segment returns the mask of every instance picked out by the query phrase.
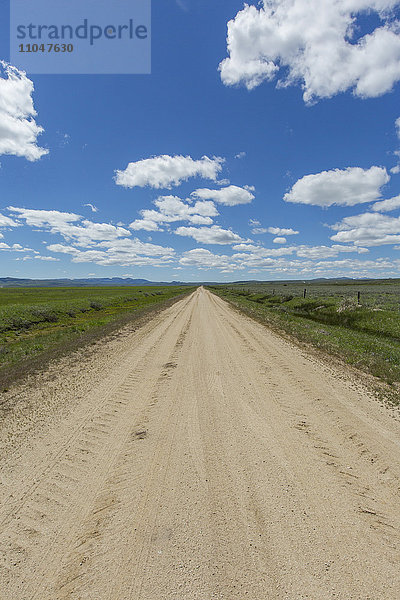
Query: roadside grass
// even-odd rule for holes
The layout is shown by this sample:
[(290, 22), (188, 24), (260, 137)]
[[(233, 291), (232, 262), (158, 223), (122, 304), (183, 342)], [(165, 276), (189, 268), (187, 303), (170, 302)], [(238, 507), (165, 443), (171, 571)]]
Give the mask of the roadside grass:
[(3, 388), (7, 383), (21, 375), (30, 366), (40, 367), (50, 358), (63, 352), (99, 338), (122, 325), (134, 320), (145, 313), (163, 306), (192, 291), (190, 287), (177, 286), (148, 287), (28, 288), (0, 288), (0, 384)]
[[(400, 283), (389, 291), (376, 282), (374, 290), (372, 283), (361, 295), (361, 304), (357, 303), (357, 290), (350, 290), (337, 287), (333, 290), (316, 285), (308, 284), (306, 298), (302, 297), (304, 284), (298, 285), (290, 291), (285, 288), (274, 295), (266, 292), (266, 284), (253, 284), (251, 288), (236, 285), (226, 286), (209, 286), (210, 291), (224, 298), (254, 318), (270, 325), (274, 328), (285, 332), (303, 342), (309, 343), (322, 350), (340, 358), (348, 364), (360, 369), (378, 378), (393, 387), (398, 401), (397, 389), (400, 382), (400, 316), (399, 305)], [(368, 301), (362, 303), (363, 295)]]

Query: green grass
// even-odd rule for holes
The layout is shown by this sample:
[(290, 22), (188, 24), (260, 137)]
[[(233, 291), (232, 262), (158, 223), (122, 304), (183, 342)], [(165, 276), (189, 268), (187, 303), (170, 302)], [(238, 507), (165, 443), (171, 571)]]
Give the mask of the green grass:
[[(324, 351), (339, 357), (349, 364), (380, 378), (386, 383), (393, 384), (400, 382), (400, 281), (390, 280), (353, 283), (315, 283), (237, 284), (222, 286), (212, 286), (210, 290), (228, 300), (251, 316), (287, 333), (301, 341), (309, 343)], [(358, 291), (360, 291), (360, 304), (358, 304)], [(306, 288), (306, 298), (302, 297)]]
[(34, 359), (59, 352), (65, 346), (78, 340), (84, 341), (100, 336), (104, 330), (132, 320), (143, 312), (159, 306), (179, 296), (191, 292), (192, 288), (180, 286), (172, 286), (158, 287), (147, 286), (143, 287), (97, 287), (35, 288), (0, 288), (0, 380), (5, 380), (10, 372), (23, 372), (25, 364)]

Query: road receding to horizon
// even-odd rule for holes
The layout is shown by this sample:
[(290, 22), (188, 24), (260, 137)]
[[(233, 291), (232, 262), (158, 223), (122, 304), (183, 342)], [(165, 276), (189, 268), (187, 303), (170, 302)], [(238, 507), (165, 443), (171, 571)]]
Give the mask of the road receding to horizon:
[(224, 301), (201, 288), (145, 323), (98, 344), (79, 359), (65, 358), (41, 377), (4, 394), (0, 443), (0, 600), (302, 600), (394, 600), (400, 597), (400, 422), (397, 414), (372, 398), (362, 384), (283, 339), (260, 324), (235, 311)]

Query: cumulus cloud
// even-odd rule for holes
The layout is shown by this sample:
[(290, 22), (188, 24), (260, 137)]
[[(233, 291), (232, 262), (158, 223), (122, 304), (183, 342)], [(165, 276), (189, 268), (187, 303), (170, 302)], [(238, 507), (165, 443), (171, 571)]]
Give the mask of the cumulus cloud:
[(193, 227), (180, 227), (175, 230), (176, 235), (191, 237), (197, 241), (197, 242), (207, 244), (216, 244), (221, 245), (236, 244), (243, 241), (241, 237), (230, 230), (225, 229), (215, 225), (211, 227), (203, 227), (199, 228)]
[(131, 235), (131, 233), (125, 228), (106, 223), (97, 223), (84, 219), (79, 214), (50, 210), (28, 209), (9, 206), (8, 210), (13, 213), (16, 213), (20, 219), (24, 219), (27, 225), (35, 227), (44, 228), (54, 234), (59, 234), (67, 240), (73, 240), (78, 244), (84, 246), (89, 245), (97, 241), (112, 239)]
[(144, 265), (159, 266), (169, 264), (175, 254), (175, 250), (171, 248), (143, 242), (138, 239), (117, 239), (97, 243), (94, 249), (84, 250), (75, 246), (60, 244), (51, 244), (46, 247), (51, 252), (66, 254), (72, 256), (72, 262), (79, 263), (92, 262), (99, 265), (106, 266), (140, 266)]
[(20, 70), (0, 60), (0, 154), (24, 157), (30, 161), (36, 161), (49, 152), (37, 144), (37, 137), (43, 132), (43, 128), (36, 124), (35, 119), (37, 114), (34, 107), (32, 95), (34, 90), (33, 82)]
[(201, 248), (197, 249), (194, 249), (184, 252), (179, 261), (181, 265), (185, 266), (196, 267), (200, 269), (209, 269), (211, 268), (226, 269), (230, 267), (230, 257), (226, 255), (216, 255), (206, 249)]
[(36, 255), (32, 258), (39, 260), (50, 262), (52, 262), (59, 261), (60, 259), (55, 257), (49, 256), (40, 255)]
[(395, 218), (377, 213), (367, 212), (359, 215), (346, 217), (340, 222), (330, 227), (338, 232), (330, 238), (334, 241), (345, 244), (350, 243), (360, 246), (376, 246), (400, 243), (400, 217)]
[[(269, 248), (265, 248), (262, 246), (257, 246), (253, 244), (249, 243), (241, 243), (233, 246), (233, 250), (240, 252), (252, 253), (251, 255), (259, 257), (281, 256), (293, 254), (296, 248), (294, 247)], [(239, 257), (243, 258), (243, 254), (238, 254), (234, 257)]]
[(246, 157), (246, 152), (242, 151), (238, 153), (237, 153), (234, 158), (237, 159), (242, 159)]
[(35, 254), (39, 254), (39, 253), (31, 248), (22, 246), (21, 244), (17, 243), (15, 243), (10, 246), (9, 244), (3, 242), (1, 243), (0, 244), (0, 250), (4, 251), (17, 252), (32, 252)]
[(396, 209), (400, 208), (400, 195), (397, 196), (386, 200), (385, 200), (374, 203), (371, 207), (373, 211), (378, 212), (389, 212)]
[(143, 217), (132, 222), (129, 227), (134, 230), (158, 231), (161, 225), (179, 221), (187, 221), (195, 225), (211, 225), (214, 219), (211, 219), (219, 214), (213, 202), (207, 201), (198, 201), (193, 204), (185, 202), (176, 196), (161, 196), (154, 201), (154, 203), (158, 210), (141, 210), (139, 214)]
[(129, 163), (125, 170), (116, 170), (115, 180), (117, 185), (128, 188), (149, 186), (156, 189), (163, 188), (169, 189), (173, 186), (177, 186), (192, 177), (200, 177), (216, 181), (218, 173), (222, 170), (223, 158), (219, 157), (210, 158), (205, 156), (198, 160), (194, 160), (190, 156), (174, 155), (176, 156), (163, 155)]
[[(74, 213), (66, 213), (59, 211), (51, 211), (10, 207), (10, 211), (17, 214), (19, 218), (24, 220), (27, 225), (54, 234), (59, 234), (67, 243), (60, 243), (48, 244), (46, 249), (50, 252), (65, 254), (71, 257), (72, 262), (79, 263), (91, 262), (103, 266), (138, 266), (142, 265), (159, 266), (170, 264), (175, 254), (175, 249), (145, 242), (131, 236), (131, 232), (122, 227), (107, 223), (97, 223), (83, 219), (83, 217)], [(4, 243), (3, 249), (21, 252), (31, 251), (38, 255), (38, 259), (51, 261), (59, 260), (53, 257), (42, 257), (38, 252), (15, 244), (11, 247)]]
[(166, 256), (151, 257), (138, 255), (133, 252), (129, 253), (121, 253), (117, 251), (115, 252), (111, 249), (105, 251), (95, 249), (91, 250), (80, 250), (72, 256), (72, 262), (77, 263), (93, 263), (102, 266), (144, 266), (159, 267), (167, 265), (171, 262), (171, 258)]
[(298, 257), (316, 259), (320, 260), (328, 258), (337, 257), (341, 253), (354, 253), (363, 254), (369, 252), (367, 248), (350, 246), (340, 245), (335, 245), (330, 246), (324, 246), (326, 245), (310, 247), (304, 246), (300, 246), (296, 248), (296, 254)]
[[(153, 210), (142, 210), (141, 213), (143, 217), (142, 219), (137, 219), (129, 225), (130, 228), (136, 231), (142, 230), (150, 232), (155, 231), (159, 231), (163, 230), (159, 226), (158, 219), (159, 213)], [(147, 213), (148, 217), (145, 216)]]
[(273, 239), (273, 243), (278, 244), (283, 244), (287, 243), (287, 239), (284, 237), (277, 237)]
[(52, 252), (57, 252), (65, 254), (76, 255), (74, 254), (79, 254), (80, 250), (79, 249), (72, 246), (68, 246), (61, 244), (49, 244), (48, 246), (47, 244), (47, 249)]
[(97, 245), (98, 248), (107, 248), (113, 252), (126, 253), (130, 254), (133, 253), (148, 256), (159, 256), (170, 257), (175, 254), (175, 250), (172, 248), (145, 242), (143, 242), (137, 238), (129, 239), (124, 238), (114, 240), (99, 242)]
[(191, 197), (198, 198), (205, 200), (212, 200), (220, 204), (227, 206), (233, 206), (250, 203), (255, 197), (252, 192), (256, 189), (252, 186), (246, 186), (242, 187), (231, 185), (218, 190), (214, 190), (205, 188), (203, 189), (198, 189), (191, 193)]
[(340, 252), (349, 253), (367, 253), (369, 249), (361, 247), (349, 246), (338, 244), (334, 244), (330, 246), (309, 246), (305, 245), (291, 246), (269, 249), (262, 246), (257, 246), (250, 244), (240, 244), (232, 247), (234, 248), (232, 249), (243, 252), (250, 252), (252, 256), (263, 257), (274, 257), (285, 256), (295, 254), (299, 257), (306, 258), (320, 259), (338, 256)]
[(297, 181), (289, 192), (285, 194), (283, 201), (328, 207), (333, 205), (350, 206), (378, 200), (381, 196), (381, 188), (388, 182), (390, 178), (385, 168), (374, 166), (369, 169), (363, 169), (359, 167), (349, 167), (344, 170), (335, 169), (305, 176)]
[(9, 217), (2, 214), (0, 214), (0, 227), (15, 227), (20, 226), (20, 223), (17, 222)]
[[(221, 62), (219, 68), (223, 83), (228, 86), (243, 84), (250, 90), (266, 81), (272, 81), (282, 74), (277, 86), (302, 85), (304, 102), (311, 102), (319, 98), (328, 98), (351, 89), (355, 95), (363, 98), (379, 96), (391, 90), (394, 84), (400, 80), (400, 22), (395, 17), (395, 10), (399, 4), (398, 0), (320, 0), (314, 3), (307, 0), (263, 0), (260, 7), (246, 5), (228, 24), (227, 45), (228, 57)], [(373, 12), (379, 19), (379, 23), (372, 32), (360, 37), (358, 19), (368, 12)]]
[[(386, 269), (391, 268), (393, 272), (399, 272), (400, 266), (400, 261), (389, 261), (385, 259), (379, 259), (375, 261), (361, 261), (357, 259), (324, 260), (336, 258), (342, 252), (348, 253), (355, 252), (361, 254), (368, 251), (367, 249), (341, 245), (308, 247), (303, 246), (288, 248), (265, 249), (257, 246), (250, 248), (250, 244), (246, 245), (248, 252), (239, 252), (231, 256), (224, 254), (216, 254), (204, 248), (194, 249), (183, 253), (179, 261), (181, 265), (193, 267), (200, 269), (216, 269), (223, 273), (245, 270), (248, 273), (266, 273), (270, 276), (281, 276), (290, 273), (294, 278), (316, 276), (340, 276), (346, 274), (350, 276), (364, 276), (372, 271), (379, 273)], [(244, 244), (233, 247), (242, 250)], [(297, 254), (297, 258), (285, 256), (291, 254)]]
[(266, 230), (270, 233), (274, 235), (280, 236), (295, 235), (299, 234), (299, 231), (294, 230), (291, 228), (270, 227)]
[(18, 207), (8, 206), (7, 210), (18, 215), (18, 217), (24, 219), (28, 225), (38, 227), (46, 225), (59, 227), (72, 222), (78, 221), (82, 218), (79, 214), (64, 212), (53, 210), (27, 209)]

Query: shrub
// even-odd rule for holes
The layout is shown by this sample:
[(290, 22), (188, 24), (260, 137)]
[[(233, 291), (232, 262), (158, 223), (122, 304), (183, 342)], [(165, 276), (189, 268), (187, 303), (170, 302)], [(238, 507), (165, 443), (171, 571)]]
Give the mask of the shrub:
[(101, 302), (97, 301), (90, 301), (90, 307), (95, 310), (101, 310), (103, 308), (103, 304)]
[(38, 308), (32, 309), (32, 316), (36, 318), (34, 319), (38, 322), (45, 322), (54, 323), (58, 321), (58, 317), (57, 313), (49, 308), (44, 307), (40, 307)]

